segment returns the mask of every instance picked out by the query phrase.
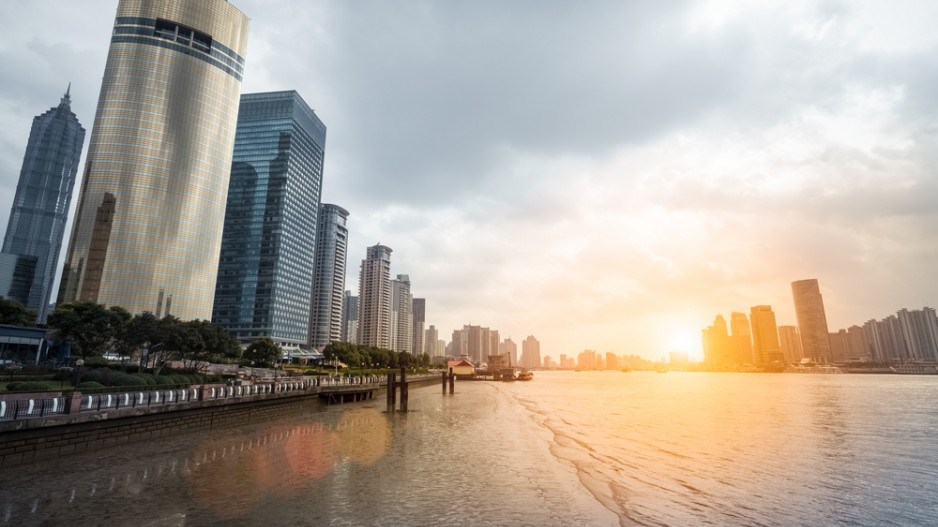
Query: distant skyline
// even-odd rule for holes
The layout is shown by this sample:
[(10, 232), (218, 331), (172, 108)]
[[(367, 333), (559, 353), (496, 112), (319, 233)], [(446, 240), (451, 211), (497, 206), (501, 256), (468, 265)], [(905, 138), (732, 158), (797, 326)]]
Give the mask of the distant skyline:
[[(935, 95), (938, 4), (919, 2), (806, 1), (625, 3), (619, 2), (376, 2), (232, 0), (251, 20), (242, 93), (296, 89), (330, 128), (322, 198), (350, 211), (348, 262), (361, 262), (366, 248), (380, 242), (395, 250), (390, 273), (410, 275), (413, 295), (427, 299), (426, 321), (445, 335), (467, 322), (495, 327), (516, 341), (535, 334), (544, 356), (575, 356), (584, 349), (659, 358), (676, 349), (701, 358), (700, 328), (717, 313), (746, 312), (754, 305), (771, 305), (779, 325), (796, 325), (790, 283), (815, 277), (819, 281), (830, 328), (842, 328), (897, 311), (938, 304), (934, 265), (938, 258), (938, 144)], [(32, 120), (72, 82), (72, 109), (91, 132), (117, 0), (0, 2), (5, 29), (0, 48), (0, 221), (6, 225)], [(348, 265), (346, 290), (358, 291), (358, 265)]]

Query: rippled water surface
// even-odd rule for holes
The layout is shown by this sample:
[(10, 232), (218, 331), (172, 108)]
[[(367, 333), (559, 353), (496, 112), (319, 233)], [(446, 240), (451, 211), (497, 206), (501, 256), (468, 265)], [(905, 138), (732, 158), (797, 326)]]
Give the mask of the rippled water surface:
[(0, 525), (22, 525), (862, 525), (935, 525), (938, 513), (938, 378), (913, 376), (805, 375), (582, 372), (538, 372), (533, 383), (462, 382), (455, 396), (441, 396), (438, 387), (412, 389), (409, 414), (386, 414), (383, 401), (324, 407), (315, 403), (282, 418), (119, 447), (5, 470), (0, 475)]

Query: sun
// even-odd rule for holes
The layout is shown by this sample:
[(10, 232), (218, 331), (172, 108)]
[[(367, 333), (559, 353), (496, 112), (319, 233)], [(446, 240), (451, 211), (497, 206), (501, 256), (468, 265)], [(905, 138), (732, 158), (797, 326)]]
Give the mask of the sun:
[(668, 334), (667, 344), (668, 348), (667, 351), (677, 351), (687, 353), (693, 359), (699, 355), (700, 339), (696, 333), (685, 329), (672, 329)]

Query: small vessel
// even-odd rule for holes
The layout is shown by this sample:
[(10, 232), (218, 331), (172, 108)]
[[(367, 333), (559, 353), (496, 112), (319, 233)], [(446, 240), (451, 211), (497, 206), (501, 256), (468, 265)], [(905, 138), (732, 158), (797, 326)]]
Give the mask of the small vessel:
[(529, 371), (530, 370), (523, 369), (520, 373), (517, 378), (520, 381), (528, 381), (533, 380), (533, 372)]
[(504, 382), (512, 382), (516, 380), (515, 370), (512, 368), (507, 368), (500, 371), (499, 375), (499, 379)]
[(938, 374), (938, 368), (934, 365), (929, 365), (921, 363), (910, 362), (890, 367), (893, 372), (899, 374), (924, 375), (931, 375)]

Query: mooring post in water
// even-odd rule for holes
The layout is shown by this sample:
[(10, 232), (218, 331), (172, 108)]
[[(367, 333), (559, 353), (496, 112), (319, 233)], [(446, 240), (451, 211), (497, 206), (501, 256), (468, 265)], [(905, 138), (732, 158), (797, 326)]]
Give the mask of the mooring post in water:
[(395, 409), (396, 403), (396, 392), (395, 373), (389, 371), (388, 375), (387, 392), (387, 411), (392, 413)]
[(449, 369), (449, 394), (452, 395), (454, 394), (455, 375), (451, 366)]
[(406, 368), (401, 366), (401, 402), (400, 409), (403, 413), (408, 411), (408, 384), (406, 380)]
[(447, 374), (446, 370), (441, 372), (442, 382), (442, 391), (443, 395), (446, 395), (447, 389)]

